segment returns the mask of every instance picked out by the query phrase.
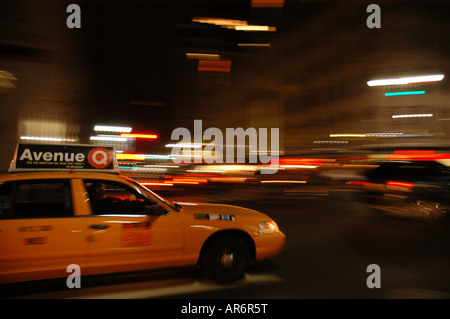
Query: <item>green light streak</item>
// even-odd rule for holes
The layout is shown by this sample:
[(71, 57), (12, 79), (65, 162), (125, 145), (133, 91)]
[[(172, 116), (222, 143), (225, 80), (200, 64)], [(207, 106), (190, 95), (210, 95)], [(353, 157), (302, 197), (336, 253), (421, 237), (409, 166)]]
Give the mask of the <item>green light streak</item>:
[(425, 91), (405, 91), (403, 92), (395, 92), (385, 93), (385, 96), (396, 96), (413, 95), (420, 95), (425, 94)]

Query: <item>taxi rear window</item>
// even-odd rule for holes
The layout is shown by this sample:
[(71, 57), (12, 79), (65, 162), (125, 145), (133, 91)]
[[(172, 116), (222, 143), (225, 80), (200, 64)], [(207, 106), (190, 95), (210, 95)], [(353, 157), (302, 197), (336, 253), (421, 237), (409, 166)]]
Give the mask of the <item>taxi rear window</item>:
[(69, 217), (73, 215), (70, 180), (26, 180), (7, 183), (0, 185), (5, 188), (4, 193), (9, 193), (9, 202), (6, 198), (6, 195), (0, 196), (1, 208), (3, 214), (0, 218), (12, 218), (16, 219), (27, 218), (46, 218)]
[(0, 218), (5, 218), (9, 217), (11, 211), (12, 199), (12, 189), (13, 184), (9, 182), (5, 182), (0, 184)]

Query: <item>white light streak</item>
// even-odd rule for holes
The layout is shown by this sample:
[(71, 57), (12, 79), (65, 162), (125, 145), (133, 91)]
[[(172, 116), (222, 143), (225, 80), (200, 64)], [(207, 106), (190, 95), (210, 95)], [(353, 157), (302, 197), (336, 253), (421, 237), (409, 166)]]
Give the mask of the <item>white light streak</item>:
[(281, 168), (296, 168), (313, 169), (319, 167), (315, 165), (280, 165)]
[(123, 137), (98, 136), (92, 136), (91, 135), (90, 140), (105, 141), (125, 142), (127, 141), (127, 138)]
[(129, 127), (111, 126), (97, 125), (94, 127), (94, 131), (113, 132), (119, 132), (128, 133), (132, 131), (132, 129), (133, 128)]
[(182, 144), (166, 144), (165, 147), (174, 147), (191, 148), (202, 148), (202, 144), (186, 144), (180, 143)]
[(399, 114), (397, 115), (392, 115), (392, 118), (410, 118), (427, 117), (433, 117), (433, 114)]
[(329, 137), (366, 137), (366, 134), (330, 134)]
[(424, 76), (406, 77), (390, 79), (372, 80), (367, 82), (368, 86), (374, 86), (395, 85), (403, 85), (415, 83), (433, 82), (437, 81), (441, 81), (444, 77), (444, 75), (440, 74), (436, 74), (438, 75), (426, 75)]
[(25, 140), (32, 140), (45, 141), (66, 142), (76, 142), (76, 140), (74, 139), (58, 138), (44, 137), (26, 136), (21, 136), (20, 139)]

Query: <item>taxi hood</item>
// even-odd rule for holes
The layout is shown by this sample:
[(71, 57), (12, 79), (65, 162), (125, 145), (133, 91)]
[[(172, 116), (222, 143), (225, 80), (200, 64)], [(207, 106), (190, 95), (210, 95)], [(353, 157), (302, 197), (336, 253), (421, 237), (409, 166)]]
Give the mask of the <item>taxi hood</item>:
[(196, 218), (209, 219), (233, 220), (237, 217), (259, 218), (268, 219), (270, 218), (267, 215), (252, 209), (231, 205), (224, 204), (204, 203), (182, 202), (175, 202), (183, 207), (181, 213), (186, 214), (192, 214), (196, 215)]

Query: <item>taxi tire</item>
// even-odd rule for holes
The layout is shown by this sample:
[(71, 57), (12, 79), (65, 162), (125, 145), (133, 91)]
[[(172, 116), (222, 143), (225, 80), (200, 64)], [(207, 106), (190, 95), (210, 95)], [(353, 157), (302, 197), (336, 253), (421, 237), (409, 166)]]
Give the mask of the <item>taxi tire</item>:
[[(233, 235), (223, 235), (214, 239), (207, 247), (204, 255), (202, 259), (201, 266), (204, 274), (207, 278), (219, 283), (230, 283), (242, 279), (251, 259), (249, 249), (247, 245), (239, 236)], [(227, 257), (232, 258), (228, 265), (225, 265)]]

